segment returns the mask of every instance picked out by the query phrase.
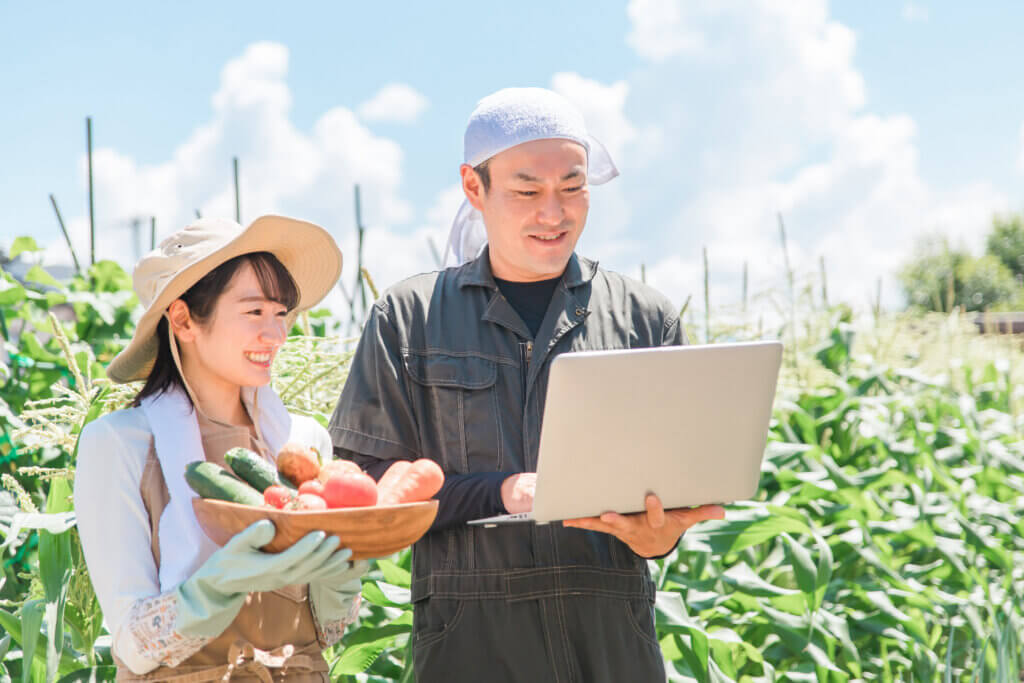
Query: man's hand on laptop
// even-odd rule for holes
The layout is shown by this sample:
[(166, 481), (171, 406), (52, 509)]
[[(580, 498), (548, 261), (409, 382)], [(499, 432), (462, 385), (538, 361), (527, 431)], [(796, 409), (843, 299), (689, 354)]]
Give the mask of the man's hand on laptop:
[(646, 512), (624, 515), (609, 511), (597, 517), (581, 518), (563, 521), (564, 526), (603, 532), (613, 535), (625, 543), (640, 557), (658, 557), (670, 551), (689, 528), (701, 521), (724, 519), (725, 509), (718, 505), (707, 505), (694, 508), (664, 509), (658, 496), (649, 493), (645, 499)]
[(501, 496), (503, 504), (509, 514), (513, 514), (532, 511), (536, 481), (536, 473), (519, 473), (506, 478), (501, 484)]

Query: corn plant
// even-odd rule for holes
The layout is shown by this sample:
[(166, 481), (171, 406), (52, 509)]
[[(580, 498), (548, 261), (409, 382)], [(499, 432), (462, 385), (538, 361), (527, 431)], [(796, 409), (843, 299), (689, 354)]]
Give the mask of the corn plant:
[[(1004, 338), (981, 336), (959, 315), (855, 317), (847, 307), (808, 307), (809, 290), (793, 281), (787, 299), (753, 298), (776, 309), (763, 316), (749, 309), (705, 317), (710, 340), (781, 337), (788, 346), (757, 500), (729, 506), (727, 520), (693, 528), (673, 554), (650, 565), (658, 587), (657, 629), (671, 681), (874, 680), (1012, 681), (1020, 678), (1024, 613), (1024, 454), (1020, 347)], [(0, 315), (19, 335), (5, 333), (0, 368), (0, 417), (6, 441), (0, 440), (0, 528), (4, 577), (0, 582), (0, 677), (32, 681), (107, 679), (113, 677), (108, 640), (78, 545), (70, 502), (76, 436), (87, 421), (124, 405), (136, 388), (107, 383), (102, 369), (130, 333), (131, 300), (123, 271), (109, 266), (69, 285), (38, 282), (25, 286), (0, 273)], [(364, 581), (362, 618), (327, 655), (333, 681), (411, 681), (410, 552), (374, 562)], [(291, 410), (327, 421), (344, 382), (353, 341), (334, 336), (340, 324), (323, 311), (301, 319), (275, 364), (274, 386)], [(75, 321), (61, 322), (48, 314), (73, 305)]]

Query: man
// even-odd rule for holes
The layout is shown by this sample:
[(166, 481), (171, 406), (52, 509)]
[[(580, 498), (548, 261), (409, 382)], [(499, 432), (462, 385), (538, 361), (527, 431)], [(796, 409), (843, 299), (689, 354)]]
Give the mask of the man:
[(411, 278), (390, 290), (373, 306), (330, 428), (337, 455), (356, 461), (378, 478), (395, 459), (435, 459), (446, 472), (437, 521), (413, 552), (414, 656), (417, 683), (501, 681), (613, 682), (665, 680), (653, 619), (654, 589), (644, 558), (666, 555), (694, 522), (723, 516), (719, 507), (664, 511), (656, 496), (648, 496), (646, 513), (574, 520), (560, 524), (469, 527), (468, 519), (531, 510), (541, 421), (551, 359), (565, 351), (678, 345), (686, 341), (677, 313), (667, 298), (573, 253), (589, 212), (589, 187), (618, 175), (605, 149), (587, 133), (580, 114), (560, 96), (542, 89), (505, 89), (480, 101), (465, 134), (465, 162), (460, 169), (466, 201), (456, 218), (448, 248), (459, 266)]

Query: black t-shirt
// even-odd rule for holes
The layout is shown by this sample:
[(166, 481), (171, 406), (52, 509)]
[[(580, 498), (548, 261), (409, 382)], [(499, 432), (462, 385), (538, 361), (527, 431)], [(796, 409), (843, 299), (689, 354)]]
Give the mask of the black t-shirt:
[(516, 282), (494, 278), (500, 291), (530, 330), (532, 336), (536, 337), (545, 316), (547, 309), (556, 287), (561, 280), (561, 276), (553, 279), (530, 282)]

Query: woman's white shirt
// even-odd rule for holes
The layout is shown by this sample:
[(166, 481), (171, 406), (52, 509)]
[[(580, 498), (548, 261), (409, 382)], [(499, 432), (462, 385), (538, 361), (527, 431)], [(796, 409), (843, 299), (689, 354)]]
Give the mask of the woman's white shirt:
[[(141, 408), (130, 408), (114, 412), (92, 422), (83, 429), (79, 439), (74, 492), (74, 503), (83, 551), (93, 585), (111, 635), (113, 652), (135, 673), (144, 673), (159, 667), (159, 662), (150, 661), (139, 653), (125, 625), (132, 606), (138, 601), (161, 594), (157, 568), (151, 549), (152, 536), (149, 517), (140, 492), (141, 479), (149, 452), (152, 436), (147, 420)], [(289, 440), (316, 448), (326, 458), (331, 457), (332, 447), (328, 431), (311, 417), (292, 415)], [(176, 473), (163, 473), (168, 478)]]

